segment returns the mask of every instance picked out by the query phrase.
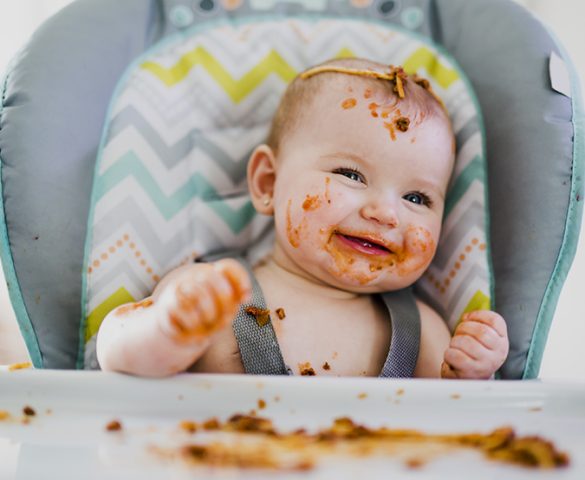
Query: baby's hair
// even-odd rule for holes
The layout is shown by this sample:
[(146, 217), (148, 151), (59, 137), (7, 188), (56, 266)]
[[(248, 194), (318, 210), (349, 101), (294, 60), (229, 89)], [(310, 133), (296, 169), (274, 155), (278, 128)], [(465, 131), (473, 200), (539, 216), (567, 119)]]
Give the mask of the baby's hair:
[(277, 152), (285, 135), (293, 131), (302, 119), (303, 113), (324, 87), (349, 76), (353, 77), (373, 88), (382, 87), (383, 91), (396, 107), (399, 103), (401, 112), (414, 118), (423, 118), (435, 115), (443, 115), (448, 123), (449, 118), (443, 103), (434, 93), (428, 81), (415, 75), (407, 75), (401, 67), (388, 66), (380, 63), (361, 58), (344, 58), (330, 60), (306, 70), (297, 76), (286, 89), (272, 122), (267, 141), (267, 145)]

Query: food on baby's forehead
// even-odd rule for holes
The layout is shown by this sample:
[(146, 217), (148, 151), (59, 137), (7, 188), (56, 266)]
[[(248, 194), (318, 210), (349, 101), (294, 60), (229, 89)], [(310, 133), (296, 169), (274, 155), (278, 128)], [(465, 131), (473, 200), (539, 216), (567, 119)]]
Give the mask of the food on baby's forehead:
[(253, 316), (256, 320), (259, 325), (262, 326), (266, 325), (270, 320), (270, 310), (266, 309), (259, 308), (254, 306), (249, 306), (244, 309), (246, 313)]

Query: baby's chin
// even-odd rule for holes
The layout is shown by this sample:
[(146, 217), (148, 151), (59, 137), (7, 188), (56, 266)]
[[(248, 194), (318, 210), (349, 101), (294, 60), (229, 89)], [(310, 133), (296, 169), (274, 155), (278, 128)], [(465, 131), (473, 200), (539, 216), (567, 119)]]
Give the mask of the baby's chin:
[(353, 293), (366, 294), (373, 294), (400, 290), (409, 287), (419, 279), (423, 272), (420, 275), (414, 274), (403, 276), (395, 272), (384, 271), (374, 272), (370, 272), (357, 270), (341, 272), (335, 271), (325, 271), (320, 280), (332, 286), (345, 291)]

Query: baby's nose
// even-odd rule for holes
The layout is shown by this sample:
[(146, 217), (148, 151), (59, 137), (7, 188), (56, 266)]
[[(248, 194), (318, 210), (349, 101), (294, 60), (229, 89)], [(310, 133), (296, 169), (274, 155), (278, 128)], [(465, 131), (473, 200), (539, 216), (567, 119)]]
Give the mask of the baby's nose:
[(399, 218), (395, 207), (391, 205), (378, 202), (365, 205), (361, 210), (361, 214), (365, 219), (374, 221), (380, 224), (395, 228), (399, 226)]

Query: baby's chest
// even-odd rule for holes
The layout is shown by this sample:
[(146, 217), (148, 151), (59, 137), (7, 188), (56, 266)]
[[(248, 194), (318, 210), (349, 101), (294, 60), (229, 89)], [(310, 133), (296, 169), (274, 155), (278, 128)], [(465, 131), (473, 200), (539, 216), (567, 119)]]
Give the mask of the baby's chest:
[[(317, 375), (350, 376), (377, 376), (382, 368), (388, 352), (390, 340), (390, 323), (387, 311), (383, 305), (368, 300), (352, 302), (293, 295), (285, 296), (280, 298), (266, 294), (266, 301), (271, 313), (272, 323), (285, 363), (296, 374), (307, 374), (313, 372)], [(285, 317), (279, 318), (276, 311), (281, 311)]]

